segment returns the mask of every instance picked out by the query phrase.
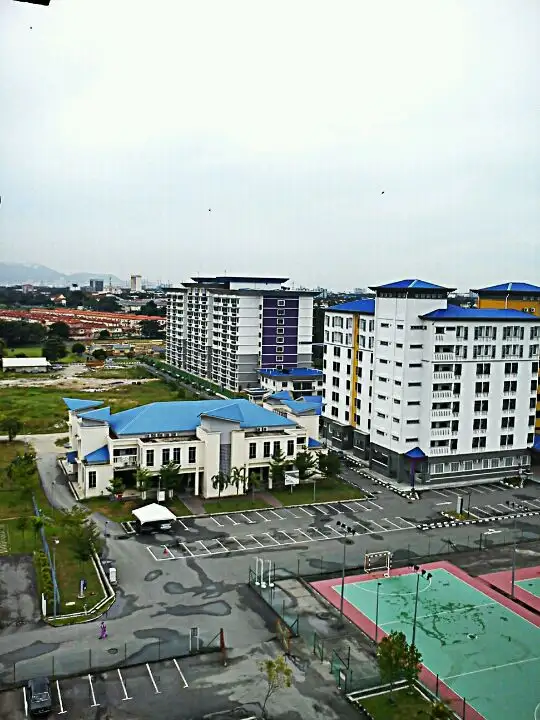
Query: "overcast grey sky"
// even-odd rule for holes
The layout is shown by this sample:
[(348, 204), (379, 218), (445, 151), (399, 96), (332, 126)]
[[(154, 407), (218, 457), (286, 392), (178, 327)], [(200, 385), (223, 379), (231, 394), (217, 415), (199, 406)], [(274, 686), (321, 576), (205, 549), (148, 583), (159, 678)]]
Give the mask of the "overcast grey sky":
[(176, 283), (195, 273), (284, 273), (300, 284), (345, 288), (414, 277), (465, 288), (507, 281), (540, 281), (540, 4), (535, 0), (291, 0), (52, 0), (48, 8), (0, 0), (0, 260), (42, 263), (64, 272), (110, 272), (125, 278), (132, 273)]

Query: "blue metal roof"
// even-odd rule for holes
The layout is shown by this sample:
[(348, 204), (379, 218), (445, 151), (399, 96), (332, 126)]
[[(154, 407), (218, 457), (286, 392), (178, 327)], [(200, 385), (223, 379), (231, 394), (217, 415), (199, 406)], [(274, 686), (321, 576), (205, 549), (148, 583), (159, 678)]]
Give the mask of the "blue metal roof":
[(164, 432), (194, 431), (200, 424), (202, 415), (208, 415), (239, 423), (242, 428), (272, 427), (295, 426), (294, 422), (244, 399), (235, 399), (227, 403), (221, 400), (164, 402), (148, 404), (111, 415), (109, 422), (111, 429), (118, 435), (141, 435)]
[(450, 290), (450, 288), (438, 285), (418, 279), (407, 279), (390, 283), (370, 288), (374, 290), (398, 290), (407, 289), (430, 290)]
[(536, 294), (540, 295), (540, 286), (538, 286), (526, 283), (514, 282), (505, 283), (472, 290), (472, 292), (478, 293), (501, 292), (524, 294)]
[(107, 422), (111, 415), (111, 411), (109, 406), (105, 408), (101, 408), (82, 413), (78, 417), (91, 420)]
[(410, 458), (413, 459), (425, 459), (426, 457), (425, 453), (418, 447), (416, 447), (412, 449), (405, 453), (405, 456)]
[(308, 403), (300, 401), (290, 400), (283, 400), (282, 403), (291, 409), (295, 413), (305, 413), (307, 412), (314, 413), (320, 416), (321, 412), (321, 406), (317, 405), (313, 403)]
[(104, 404), (102, 401), (94, 401), (83, 399), (63, 398), (63, 401), (69, 410), (72, 411), (85, 410), (83, 409), (97, 407)]
[(533, 444), (532, 449), (537, 452), (540, 452), (540, 434), (536, 434), (534, 440)]
[(327, 311), (334, 312), (353, 312), (364, 314), (374, 315), (375, 311), (375, 299), (369, 299), (361, 299), (348, 302), (327, 308)]
[(77, 451), (71, 451), (66, 453), (66, 458), (68, 463), (73, 464), (74, 464), (78, 456)]
[(285, 390), (271, 394), (270, 399), (287, 400), (293, 400), (292, 392)]
[(315, 368), (292, 368), (289, 370), (270, 368), (260, 368), (258, 373), (267, 377), (278, 378), (290, 378), (294, 379), (300, 376), (317, 378), (322, 377), (323, 371)]
[(322, 446), (321, 442), (318, 441), (313, 438), (310, 437), (308, 440), (308, 448), (318, 448), (322, 447)]
[(540, 319), (531, 314), (512, 309), (476, 308), (466, 308), (456, 305), (451, 305), (446, 309), (436, 310), (421, 316), (422, 319), (433, 320), (473, 320), (505, 321), (534, 322), (539, 323)]
[(301, 401), (314, 403), (315, 404), (321, 404), (322, 406), (323, 400), (322, 396), (316, 395), (308, 395), (306, 396), (302, 396), (300, 399)]
[(89, 464), (107, 464), (110, 462), (109, 449), (106, 445), (90, 453), (84, 457), (84, 461)]

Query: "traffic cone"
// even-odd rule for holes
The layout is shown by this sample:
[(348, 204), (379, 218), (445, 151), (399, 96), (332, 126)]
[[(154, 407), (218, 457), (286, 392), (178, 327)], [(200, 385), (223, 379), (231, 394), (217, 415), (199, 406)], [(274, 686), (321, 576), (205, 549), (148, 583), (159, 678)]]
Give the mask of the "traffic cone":
[(168, 554), (168, 550), (165, 546), (163, 554), (166, 555)]

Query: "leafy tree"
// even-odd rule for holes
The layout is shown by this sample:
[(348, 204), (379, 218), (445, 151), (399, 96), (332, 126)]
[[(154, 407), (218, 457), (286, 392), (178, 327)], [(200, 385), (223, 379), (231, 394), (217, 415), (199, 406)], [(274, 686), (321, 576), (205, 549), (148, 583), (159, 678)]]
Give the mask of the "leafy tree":
[(99, 299), (96, 304), (96, 308), (100, 311), (107, 312), (117, 312), (121, 311), (121, 307), (118, 302), (116, 298), (112, 296), (106, 296)]
[(293, 672), (291, 668), (288, 664), (285, 655), (280, 655), (275, 658), (266, 660), (259, 663), (259, 668), (264, 675), (266, 686), (266, 691), (262, 706), (262, 714), (263, 718), (267, 718), (266, 706), (268, 702), (275, 693), (281, 689), (288, 688), (292, 685)]
[(111, 334), (109, 330), (105, 329), (104, 329), (100, 331), (98, 336), (100, 340), (101, 339), (107, 339), (111, 338)]
[(91, 518), (86, 518), (82, 525), (78, 526), (74, 526), (69, 535), (69, 541), (76, 557), (82, 563), (89, 561), (94, 551), (99, 552), (102, 547), (103, 543), (100, 531), (96, 523)]
[(322, 472), (326, 479), (330, 479), (339, 475), (341, 467), (341, 462), (339, 457), (336, 453), (330, 452), (326, 453), (320, 452), (318, 456), (318, 462), (319, 470)]
[(317, 466), (317, 461), (313, 454), (308, 451), (304, 451), (297, 454), (295, 461), (295, 465), (298, 471), (298, 476), (300, 481), (304, 481), (313, 475)]
[(239, 489), (242, 485), (245, 492), (246, 477), (244, 468), (233, 467), (231, 473), (231, 478), (230, 483), (236, 488), (237, 496), (239, 493)]
[(146, 501), (146, 495), (148, 486), (150, 482), (151, 474), (147, 468), (141, 467), (137, 469), (135, 474), (136, 486), (141, 492), (141, 499)]
[(5, 355), (5, 351), (6, 345), (5, 340), (4, 340), (0, 338), (0, 358), (4, 357)]
[(70, 336), (70, 328), (68, 324), (64, 322), (54, 322), (49, 327), (48, 334), (51, 338), (52, 336), (59, 338), (63, 340), (68, 340)]
[(223, 472), (219, 472), (217, 475), (213, 476), (212, 481), (212, 485), (214, 489), (218, 490), (218, 504), (220, 501), (221, 493), (229, 486), (231, 481), (230, 476)]
[(422, 656), (415, 645), (407, 645), (402, 670), (403, 676), (407, 683), (410, 692), (412, 692), (415, 684), (418, 679), (421, 668), (421, 664)]
[(121, 496), (125, 490), (125, 485), (121, 478), (115, 476), (111, 481), (110, 485), (107, 487), (107, 491), (112, 495), (117, 496)]
[(49, 362), (55, 362), (66, 356), (66, 347), (62, 340), (56, 336), (50, 336), (46, 341), (43, 347), (42, 354)]
[(36, 322), (20, 321), (8, 321), (0, 320), (0, 338), (4, 343), (4, 347), (18, 347), (28, 345), (38, 345), (43, 342), (47, 334), (46, 328), (41, 324)]
[(17, 418), (13, 417), (8, 417), (3, 420), (2, 425), (2, 429), (6, 432), (8, 436), (9, 442), (12, 442), (15, 438), (20, 432), (22, 428), (22, 424)]
[(100, 361), (104, 361), (107, 357), (107, 355), (106, 351), (100, 348), (97, 348), (92, 354), (95, 359), (96, 360)]
[(284, 486), (286, 463), (286, 457), (280, 447), (274, 454), (270, 463), (270, 473), (272, 481), (272, 487), (274, 488)]
[(429, 720), (452, 720), (455, 716), (453, 712), (442, 700), (438, 700), (432, 704), (429, 716)]
[(259, 471), (252, 470), (249, 474), (249, 481), (251, 489), (252, 497), (252, 502), (256, 501), (255, 500), (255, 492), (260, 489), (262, 484), (261, 475)]
[(160, 482), (169, 495), (169, 499), (173, 497), (175, 488), (177, 487), (180, 479), (179, 474), (180, 465), (170, 462), (162, 466), (159, 474)]
[(45, 524), (45, 519), (41, 516), (32, 516), (32, 525), (34, 533), (34, 547), (38, 546), (37, 545), (37, 540), (38, 536), (43, 528)]
[(163, 334), (160, 328), (159, 321), (155, 320), (141, 320), (140, 324), (140, 329), (142, 337), (149, 338), (161, 338)]
[(73, 353), (80, 356), (81, 355), (85, 352), (86, 348), (86, 347), (83, 343), (77, 342), (73, 344), (72, 348), (71, 348)]
[(88, 508), (82, 506), (74, 505), (71, 509), (62, 511), (60, 517), (59, 522), (66, 530), (67, 534), (80, 530), (84, 525), (88, 519), (89, 513), (90, 512)]
[(407, 650), (407, 643), (404, 633), (397, 631), (393, 631), (388, 635), (382, 639), (377, 648), (377, 660), (382, 681), (390, 685), (390, 694), (392, 697), (393, 683), (401, 677), (405, 663), (405, 659)]

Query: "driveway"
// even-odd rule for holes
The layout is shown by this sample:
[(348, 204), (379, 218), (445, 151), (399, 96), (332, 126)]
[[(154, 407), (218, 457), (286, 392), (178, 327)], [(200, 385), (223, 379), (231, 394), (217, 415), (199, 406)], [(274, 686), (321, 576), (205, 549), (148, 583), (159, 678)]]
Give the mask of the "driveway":
[(3, 556), (0, 560), (0, 634), (25, 631), (30, 627), (34, 628), (41, 624), (40, 612), (38, 602), (34, 569), (31, 557), (25, 556)]

